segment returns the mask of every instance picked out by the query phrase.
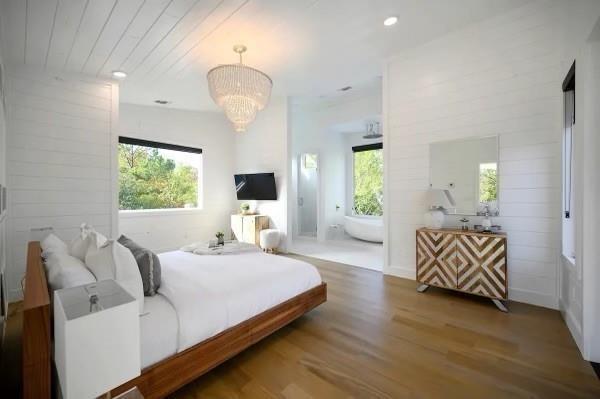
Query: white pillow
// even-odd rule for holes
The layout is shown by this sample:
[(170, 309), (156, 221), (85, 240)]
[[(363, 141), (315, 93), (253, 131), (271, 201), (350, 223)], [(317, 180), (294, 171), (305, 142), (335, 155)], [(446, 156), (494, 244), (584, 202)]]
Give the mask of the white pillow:
[(69, 253), (73, 256), (83, 261), (84, 261), (89, 246), (91, 241), (95, 240), (96, 246), (100, 246), (105, 243), (107, 239), (101, 234), (95, 231), (92, 226), (86, 223), (82, 223), (80, 227), (80, 233), (70, 242), (69, 247)]
[(108, 240), (105, 244), (99, 247), (92, 245), (89, 246), (85, 259), (86, 266), (90, 269), (98, 281), (113, 279), (119, 284), (138, 301), (140, 315), (143, 311), (144, 296), (142, 279), (138, 267), (136, 260), (130, 250), (114, 240)]
[(97, 282), (93, 275), (86, 267), (82, 261), (64, 252), (53, 252), (45, 259), (44, 263), (46, 267), (48, 283), (53, 291), (55, 290), (77, 286)]
[(65, 243), (53, 233), (51, 233), (43, 239), (40, 244), (42, 249), (42, 256), (46, 257), (53, 253), (63, 253), (68, 254), (68, 248), (66, 243)]

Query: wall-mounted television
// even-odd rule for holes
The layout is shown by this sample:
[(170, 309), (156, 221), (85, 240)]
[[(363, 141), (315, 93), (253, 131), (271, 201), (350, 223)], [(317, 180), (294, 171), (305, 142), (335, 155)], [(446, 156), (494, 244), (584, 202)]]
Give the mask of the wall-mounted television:
[(237, 196), (237, 200), (276, 200), (277, 196), (274, 173), (259, 173), (255, 174), (236, 174), (234, 177)]

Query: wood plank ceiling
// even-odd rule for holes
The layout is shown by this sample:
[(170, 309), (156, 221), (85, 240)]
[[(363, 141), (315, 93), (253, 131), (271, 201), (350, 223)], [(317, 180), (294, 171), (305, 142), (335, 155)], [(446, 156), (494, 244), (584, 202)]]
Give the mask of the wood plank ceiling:
[[(39, 66), (52, 70), (80, 73), (98, 77), (108, 77), (113, 70), (125, 70), (129, 76), (123, 84), (122, 99), (128, 102), (148, 104), (159, 97), (171, 100), (180, 108), (203, 109), (213, 106), (207, 94), (205, 76), (207, 70), (214, 65), (236, 61), (231, 45), (241, 42), (250, 47), (245, 60), (250, 64), (270, 74), (275, 80), (275, 95), (320, 95), (335, 91), (339, 87), (371, 82), (380, 74), (381, 59), (397, 51), (431, 39), (456, 28), (499, 13), (521, 4), (523, 0), (461, 0), (461, 8), (442, 0), (430, 0), (427, 7), (416, 0), (92, 0), (2, 0), (3, 57), (11, 66), (21, 64)], [(387, 15), (400, 15), (400, 24), (392, 29), (384, 28), (381, 22)]]

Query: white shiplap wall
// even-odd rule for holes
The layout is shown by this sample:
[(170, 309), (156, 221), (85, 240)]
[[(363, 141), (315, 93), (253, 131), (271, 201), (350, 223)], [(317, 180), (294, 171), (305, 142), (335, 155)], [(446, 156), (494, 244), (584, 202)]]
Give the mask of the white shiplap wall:
[(118, 104), (118, 87), (110, 82), (64, 74), (55, 74), (20, 68), (9, 70), (7, 78), (8, 91), (7, 96), (7, 169), (9, 193), (9, 232), (8, 246), (9, 266), (8, 270), (9, 294), (13, 300), (21, 296), (20, 282), (25, 270), (26, 248), (32, 228), (51, 226), (62, 239), (69, 240), (74, 237), (81, 222), (85, 221), (92, 224), (103, 234), (110, 235), (114, 227), (112, 206), (113, 186), (111, 154), (113, 137), (112, 128)]
[[(424, 200), (429, 180), (429, 142), (480, 136), (499, 135), (500, 205), (501, 217), (493, 219), (508, 232), (509, 274), (509, 295), (511, 299), (554, 308), (558, 307), (557, 276), (559, 258), (560, 220), (560, 145), (562, 118), (562, 94), (560, 85), (573, 59), (577, 46), (583, 43), (600, 12), (600, 3), (591, 1), (562, 2), (553, 0), (536, 2), (445, 36), (393, 58), (386, 64), (384, 74), (384, 100), (387, 208), (388, 234), (388, 259), (386, 272), (412, 278), (415, 272), (415, 228), (422, 226), (424, 213), (427, 208)], [(457, 224), (457, 220), (449, 219), (448, 224)]]
[[(4, 106), (3, 97), (5, 94), (5, 77), (4, 75), (5, 71), (3, 62), (2, 51), (0, 51), (0, 67), (2, 70), (2, 75), (4, 78), (0, 78), (0, 183), (2, 186), (6, 186), (6, 116)], [(0, 275), (5, 273), (6, 265), (6, 240), (7, 210), (3, 213), (0, 213)], [(0, 328), (3, 328), (2, 320), (0, 320)], [(7, 289), (6, 282), (2, 289)], [(4, 274), (2, 277), (6, 278)], [(0, 28), (0, 34), (2, 32)]]

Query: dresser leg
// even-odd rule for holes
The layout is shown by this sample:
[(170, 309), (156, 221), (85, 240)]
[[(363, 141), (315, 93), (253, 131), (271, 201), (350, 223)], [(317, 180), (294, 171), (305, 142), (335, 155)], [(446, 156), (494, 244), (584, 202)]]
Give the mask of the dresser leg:
[(429, 287), (430, 286), (426, 284), (422, 284), (417, 287), (417, 291), (421, 293), (425, 292)]
[(493, 302), (500, 311), (504, 312), (508, 312), (508, 310), (504, 304), (503, 301), (496, 299), (492, 299)]

